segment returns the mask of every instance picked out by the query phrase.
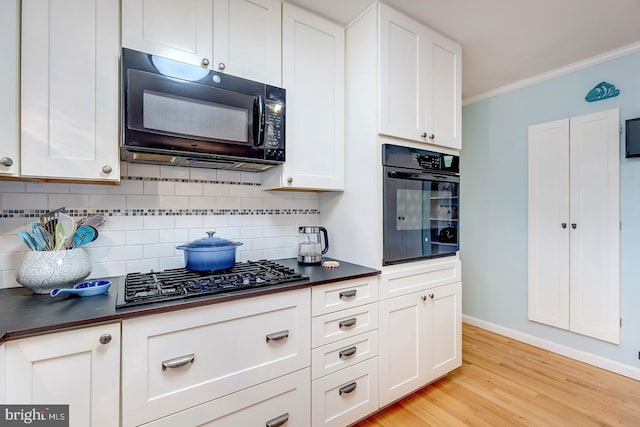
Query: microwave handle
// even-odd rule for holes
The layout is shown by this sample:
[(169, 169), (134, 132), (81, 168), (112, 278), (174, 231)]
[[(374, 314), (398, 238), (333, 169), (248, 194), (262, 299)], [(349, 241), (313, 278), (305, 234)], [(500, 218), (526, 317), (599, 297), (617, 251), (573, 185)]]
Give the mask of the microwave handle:
[(264, 143), (265, 119), (265, 107), (264, 98), (259, 95), (254, 101), (254, 146), (262, 146)]

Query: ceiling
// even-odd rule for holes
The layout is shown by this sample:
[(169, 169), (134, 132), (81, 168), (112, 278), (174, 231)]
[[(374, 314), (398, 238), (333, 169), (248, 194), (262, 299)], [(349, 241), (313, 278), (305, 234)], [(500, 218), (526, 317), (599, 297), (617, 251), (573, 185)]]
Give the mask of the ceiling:
[[(640, 0), (384, 0), (385, 3), (410, 16), (462, 45), (462, 97), (467, 100), (504, 86), (566, 66), (640, 41)], [(289, 0), (290, 2), (340, 23), (346, 25), (370, 5), (373, 0)]]

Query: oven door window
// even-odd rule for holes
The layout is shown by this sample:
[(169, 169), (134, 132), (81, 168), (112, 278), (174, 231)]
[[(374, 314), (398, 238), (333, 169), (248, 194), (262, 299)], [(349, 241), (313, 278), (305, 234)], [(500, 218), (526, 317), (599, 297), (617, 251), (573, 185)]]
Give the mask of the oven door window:
[(385, 171), (384, 204), (384, 229), (383, 264), (385, 265), (428, 258), (452, 255), (458, 250), (458, 216), (459, 206), (458, 195), (459, 183), (457, 177), (431, 177), (427, 175), (407, 174), (405, 178), (390, 177), (389, 171)]
[[(258, 123), (262, 100), (259, 94), (247, 94), (138, 70), (128, 70), (127, 74), (128, 84), (126, 120), (128, 131), (165, 136), (170, 146), (180, 139), (193, 142), (184, 147), (194, 151), (209, 151), (202, 144), (223, 142), (229, 144), (251, 148), (260, 144)], [(163, 138), (155, 138), (154, 143), (163, 143)]]

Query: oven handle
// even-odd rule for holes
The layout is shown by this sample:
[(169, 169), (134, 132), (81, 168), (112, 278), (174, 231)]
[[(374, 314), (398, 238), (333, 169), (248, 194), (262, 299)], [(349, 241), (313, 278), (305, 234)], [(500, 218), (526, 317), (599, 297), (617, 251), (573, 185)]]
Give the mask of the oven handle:
[(434, 174), (425, 174), (410, 172), (393, 171), (389, 171), (386, 175), (390, 178), (402, 179), (424, 181), (437, 181), (458, 182), (460, 181), (459, 177), (455, 176), (442, 175)]

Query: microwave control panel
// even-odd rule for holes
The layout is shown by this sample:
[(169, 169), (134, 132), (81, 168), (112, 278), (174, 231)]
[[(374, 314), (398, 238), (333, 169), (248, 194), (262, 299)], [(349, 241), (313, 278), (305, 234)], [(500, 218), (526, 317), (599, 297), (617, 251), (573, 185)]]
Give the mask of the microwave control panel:
[(285, 161), (285, 101), (286, 93), (285, 89), (266, 85), (265, 99), (265, 137), (264, 141), (265, 153), (265, 159), (270, 160)]

